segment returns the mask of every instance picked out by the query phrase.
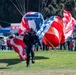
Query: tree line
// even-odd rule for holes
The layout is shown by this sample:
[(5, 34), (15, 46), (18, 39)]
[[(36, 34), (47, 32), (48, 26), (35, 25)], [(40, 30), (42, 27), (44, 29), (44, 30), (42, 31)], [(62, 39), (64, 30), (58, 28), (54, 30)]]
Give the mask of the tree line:
[(66, 4), (67, 6), (65, 7), (69, 9), (67, 10), (70, 10), (70, 13), (71, 11), (73, 16), (76, 20), (76, 0), (0, 0), (0, 25), (1, 23), (2, 27), (6, 27), (10, 25), (12, 23), (20, 23), (23, 15), (27, 12), (30, 11), (39, 12), (45, 17), (43, 18), (49, 17), (54, 15), (58, 15), (62, 17), (62, 11), (64, 8)]

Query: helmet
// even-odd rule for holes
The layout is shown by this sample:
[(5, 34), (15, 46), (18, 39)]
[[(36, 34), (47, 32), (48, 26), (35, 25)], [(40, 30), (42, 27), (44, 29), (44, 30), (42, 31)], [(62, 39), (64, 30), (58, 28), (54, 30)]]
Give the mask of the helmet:
[(34, 32), (34, 29), (32, 28), (31, 27), (30, 32)]

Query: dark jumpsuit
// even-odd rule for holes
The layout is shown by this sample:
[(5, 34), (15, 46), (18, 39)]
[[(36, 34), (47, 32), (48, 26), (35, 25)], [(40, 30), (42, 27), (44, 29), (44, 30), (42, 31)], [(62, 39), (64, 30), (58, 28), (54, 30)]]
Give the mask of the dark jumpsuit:
[(37, 41), (39, 45), (41, 48), (41, 45), (37, 35), (34, 33), (33, 34), (30, 32), (26, 34), (25, 35), (23, 39), (24, 42), (26, 46), (27, 59), (26, 61), (27, 67), (30, 65), (30, 54), (31, 52), (32, 62), (33, 64), (34, 58), (34, 53), (33, 46)]

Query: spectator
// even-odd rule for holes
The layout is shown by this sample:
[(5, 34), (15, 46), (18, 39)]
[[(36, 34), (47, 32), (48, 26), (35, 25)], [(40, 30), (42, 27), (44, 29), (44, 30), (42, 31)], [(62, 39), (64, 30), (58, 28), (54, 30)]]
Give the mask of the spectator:
[(43, 52), (44, 50), (48, 51), (49, 49), (49, 47), (42, 42), (42, 48)]
[(12, 47), (9, 43), (10, 38), (7, 39), (7, 44), (8, 50), (12, 50)]
[(74, 43), (73, 45), (74, 41), (72, 41), (72, 38), (69, 42), (69, 51), (73, 51)]
[(2, 38), (2, 50), (5, 50), (6, 48), (6, 44), (4, 38)]
[(16, 36), (11, 32), (9, 38), (10, 39), (11, 39)]
[(65, 43), (61, 44), (60, 45), (60, 50), (63, 50), (63, 47), (65, 51), (66, 49)]
[(11, 32), (9, 36), (7, 41), (8, 49), (9, 51), (9, 49), (12, 50), (12, 46), (9, 45), (8, 42), (10, 40), (16, 36)]
[(69, 39), (67, 42), (68, 50), (70, 50), (69, 46), (70, 42)]
[(2, 47), (2, 39), (0, 39), (0, 50)]

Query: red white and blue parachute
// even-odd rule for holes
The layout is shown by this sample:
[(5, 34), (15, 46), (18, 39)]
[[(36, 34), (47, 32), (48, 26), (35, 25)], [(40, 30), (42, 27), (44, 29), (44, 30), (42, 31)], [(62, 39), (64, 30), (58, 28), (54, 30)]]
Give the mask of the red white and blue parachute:
[(41, 13), (37, 12), (27, 12), (24, 16), (28, 21), (30, 27), (31, 27), (36, 31), (38, 31), (42, 25), (44, 21), (44, 19)]
[(62, 18), (58, 16), (53, 16), (44, 21), (44, 23), (41, 27), (41, 28), (38, 32), (37, 34), (39, 35), (40, 39), (42, 39), (42, 42), (47, 45), (52, 47), (56, 47), (60, 45), (59, 44), (65, 43), (69, 36), (71, 36), (72, 33), (74, 29), (75, 21), (70, 12), (65, 10), (64, 11), (63, 13), (64, 17)]
[(41, 28), (38, 32), (39, 38), (41, 39), (42, 37), (42, 42), (46, 44), (47, 45), (53, 47), (51, 46), (56, 47), (61, 43), (64, 42), (63, 28), (63, 26), (62, 19), (60, 17), (56, 16), (53, 16), (49, 18), (44, 21), (44, 23)]
[(63, 12), (63, 16), (65, 17), (62, 18), (63, 22), (63, 30), (65, 38), (66, 41), (70, 35), (71, 36), (74, 29), (75, 21), (75, 19), (74, 19), (69, 11), (64, 10)]
[(21, 27), (19, 31), (19, 35), (23, 30), (27, 29), (29, 31), (30, 28), (32, 28), (36, 31), (38, 31), (43, 23), (44, 21), (44, 19), (41, 13), (37, 12), (27, 12), (23, 17), (21, 23)]

